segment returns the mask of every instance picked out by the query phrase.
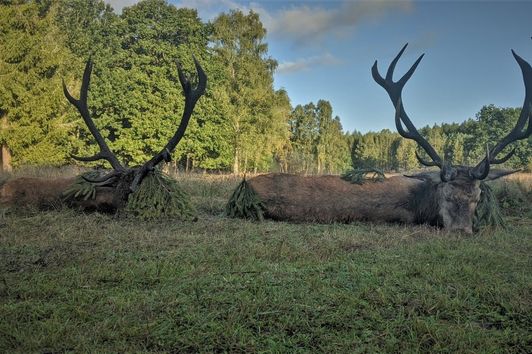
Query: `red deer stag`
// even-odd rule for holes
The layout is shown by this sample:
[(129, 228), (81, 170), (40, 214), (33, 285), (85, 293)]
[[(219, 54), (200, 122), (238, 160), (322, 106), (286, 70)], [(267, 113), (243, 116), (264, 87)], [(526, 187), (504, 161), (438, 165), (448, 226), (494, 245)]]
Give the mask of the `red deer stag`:
[[(149, 173), (162, 161), (170, 162), (172, 153), (184, 134), (196, 103), (205, 92), (207, 81), (207, 75), (194, 57), (194, 61), (198, 77), (197, 85), (194, 89), (179, 65), (178, 74), (185, 98), (185, 105), (180, 124), (174, 134), (160, 152), (155, 155), (141, 166), (130, 168), (121, 163), (116, 156), (110, 149), (95, 124), (90, 114), (87, 102), (92, 66), (92, 61), (89, 57), (85, 67), (80, 92), (80, 99), (75, 99), (70, 93), (63, 82), (64, 93), (69, 102), (76, 107), (85, 123), (98, 144), (100, 152), (90, 157), (71, 157), (82, 162), (104, 160), (109, 162), (113, 170), (106, 174), (93, 180), (87, 180), (97, 185), (95, 199), (81, 200), (73, 199), (68, 202), (72, 205), (86, 209), (94, 209), (102, 211), (114, 211), (124, 206), (130, 193), (134, 192)], [(44, 207), (56, 205), (66, 188), (74, 182), (75, 178), (58, 178), (54, 179), (34, 178), (18, 178), (7, 181), (0, 189), (0, 204), (20, 206), (32, 205)]]
[(423, 173), (411, 176), (397, 176), (386, 179), (382, 183), (352, 184), (335, 176), (311, 176), (307, 177), (283, 174), (271, 174), (258, 176), (249, 180), (248, 184), (261, 201), (265, 216), (273, 219), (301, 222), (349, 222), (353, 220), (361, 220), (412, 223), (426, 223), (450, 230), (457, 230), (472, 233), (472, 220), (481, 192), (479, 185), (481, 180), (492, 180), (514, 172), (515, 171), (491, 170), (489, 165), (503, 163), (513, 155), (514, 149), (504, 157), (497, 159), (497, 155), (512, 142), (529, 137), (532, 131), (532, 67), (512, 50), (514, 56), (522, 71), (526, 93), (523, 107), (516, 126), (492, 148), (488, 150), (484, 159), (476, 167), (460, 166), (452, 166), (444, 161), (426, 139), (421, 136), (405, 112), (401, 95), (403, 87), (412, 75), (423, 56), (422, 54), (403, 77), (395, 83), (392, 78), (396, 64), (407, 46), (405, 45), (391, 63), (384, 78), (379, 74), (376, 61), (372, 68), (372, 75), (376, 82), (386, 90), (396, 110), (395, 123), (398, 131), (404, 138), (415, 140), (433, 161), (426, 161), (416, 153), (417, 158), (423, 165), (439, 167), (440, 171)]

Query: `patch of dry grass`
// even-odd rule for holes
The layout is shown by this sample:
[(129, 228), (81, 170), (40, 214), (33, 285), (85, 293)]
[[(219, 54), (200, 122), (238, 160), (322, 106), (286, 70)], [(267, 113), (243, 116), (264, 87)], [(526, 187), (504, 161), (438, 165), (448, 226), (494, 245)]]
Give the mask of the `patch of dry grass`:
[(518, 172), (505, 177), (502, 179), (506, 181), (519, 183), (525, 191), (531, 191), (532, 189), (532, 173), (522, 172)]
[(69, 165), (60, 167), (48, 166), (30, 166), (23, 166), (16, 169), (7, 175), (12, 178), (21, 177), (43, 177), (47, 178), (60, 177), (74, 177), (91, 169), (75, 165)]

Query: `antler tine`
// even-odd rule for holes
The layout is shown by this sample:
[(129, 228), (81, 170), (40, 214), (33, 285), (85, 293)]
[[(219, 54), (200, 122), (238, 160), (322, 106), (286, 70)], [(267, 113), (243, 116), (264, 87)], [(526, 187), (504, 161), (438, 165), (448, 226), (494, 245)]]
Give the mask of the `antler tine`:
[(198, 77), (198, 83), (197, 88), (193, 90), (190, 83), (188, 79), (182, 70), (181, 65), (177, 62), (179, 79), (183, 89), (186, 98), (189, 98), (194, 101), (194, 104), (205, 91), (206, 89), (207, 77), (204, 71), (199, 63), (193, 55), (193, 58)]
[(195, 106), (199, 98), (205, 93), (207, 82), (207, 76), (198, 61), (193, 57), (194, 62), (198, 78), (198, 82), (196, 88), (193, 88), (190, 82), (184, 73), (179, 63), (177, 63), (179, 80), (181, 84), (185, 98), (185, 105), (181, 121), (175, 133), (162, 150), (140, 168), (138, 169), (130, 188), (134, 192), (148, 171), (153, 170), (157, 164), (164, 160), (168, 163), (171, 159), (171, 154), (185, 133), (189, 121)]
[[(487, 156), (476, 166), (472, 169), (472, 174), (476, 179), (484, 174), (481, 171), (488, 169), (490, 164), (498, 164), (503, 163), (509, 159), (515, 152), (515, 148), (509, 153), (502, 158), (496, 160), (496, 157), (506, 146), (515, 141), (528, 138), (532, 133), (532, 69), (531, 65), (512, 50), (513, 55), (518, 64), (521, 69), (525, 88), (525, 96), (523, 106), (518, 120), (514, 128), (493, 147), (489, 152), (489, 156)], [(524, 128), (528, 124), (527, 129)]]
[(397, 102), (397, 101), (401, 96), (403, 87), (413, 74), (420, 62), (424, 56), (424, 54), (420, 55), (408, 71), (397, 82), (393, 82), (393, 73), (395, 69), (396, 65), (406, 48), (408, 44), (407, 42), (392, 61), (389, 66), (387, 70), (386, 78), (383, 78), (380, 74), (378, 70), (378, 63), (377, 59), (372, 67), (372, 75), (375, 81), (387, 91), (394, 106)]
[(114, 170), (103, 176), (92, 179), (82, 175), (82, 178), (87, 181), (91, 183), (105, 183), (109, 181), (115, 177), (121, 174), (121, 171)]
[(428, 161), (422, 158), (416, 150), (415, 153), (416, 158), (420, 164), (430, 167), (434, 166), (438, 166), (438, 164), (437, 163)]
[[(501, 151), (511, 142), (527, 138), (532, 133), (532, 69), (531, 65), (512, 50), (512, 54), (521, 68), (525, 89), (525, 97), (522, 110), (519, 118), (515, 126), (510, 133), (506, 136), (489, 152), (493, 159)], [(528, 126), (526, 130), (524, 128), (528, 121)]]
[[(179, 79), (185, 96), (185, 106), (180, 124), (178, 128), (163, 150), (159, 154), (154, 157), (157, 158), (161, 153), (163, 158), (166, 162), (171, 160), (169, 155), (175, 148), (183, 136), (196, 103), (198, 100), (204, 93), (206, 89), (207, 76), (199, 63), (194, 56), (193, 58), (198, 77), (198, 84), (194, 90), (190, 82), (184, 73), (179, 63), (177, 63)], [(156, 164), (162, 160), (158, 160)]]
[(406, 49), (406, 48), (408, 45), (408, 43), (406, 43), (401, 49), (394, 59), (393, 59), (388, 68), (386, 75), (386, 80), (388, 81), (392, 81), (393, 79), (393, 73), (395, 69), (397, 63), (402, 55)]
[(91, 162), (96, 161), (100, 159), (105, 159), (105, 158), (101, 153), (97, 153), (97, 154), (92, 156), (86, 157), (79, 156), (72, 154), (70, 154), (70, 157), (76, 160), (84, 162)]
[(95, 161), (101, 159), (105, 159), (110, 163), (114, 170), (123, 171), (124, 167), (120, 163), (114, 154), (110, 150), (91, 117), (88, 109), (87, 100), (93, 63), (90, 57), (88, 58), (85, 68), (80, 93), (80, 99), (75, 99), (68, 90), (64, 81), (62, 81), (64, 95), (70, 103), (76, 107), (83, 119), (89, 130), (95, 139), (100, 148), (100, 152), (93, 156), (89, 157), (81, 157), (70, 155), (75, 159), (81, 161)]
[(514, 154), (516, 150), (515, 146), (508, 154), (503, 157), (499, 159), (490, 158), (490, 164), (501, 164), (505, 162), (511, 158)]
[(164, 156), (165, 161), (169, 161), (169, 155), (175, 148), (183, 136), (196, 103), (198, 100), (205, 92), (207, 83), (207, 76), (199, 63), (194, 56), (193, 58), (198, 77), (198, 84), (194, 90), (190, 82), (184, 73), (179, 63), (177, 65), (179, 78), (185, 97), (185, 106), (180, 124), (175, 133), (160, 153), (155, 156), (155, 159), (159, 159), (157, 163), (161, 161), (158, 157), (158, 155)]
[(490, 163), (485, 163), (485, 161), (490, 161), (490, 150), (488, 144), (486, 146), (486, 155), (483, 161), (480, 163), (474, 168), (469, 171), (469, 173), (470, 177), (474, 179), (481, 180), (485, 179), (488, 175), (490, 170)]
[[(400, 135), (406, 138), (416, 141), (426, 152), (431, 158), (433, 162), (428, 162), (422, 159), (417, 155), (418, 160), (423, 164), (429, 166), (437, 166), (442, 168), (442, 160), (434, 149), (426, 139), (422, 137), (406, 113), (402, 104), (402, 91), (406, 83), (411, 77), (424, 56), (424, 53), (419, 57), (405, 74), (396, 82), (393, 81), (393, 75), (396, 65), (409, 43), (406, 43), (389, 65), (385, 79), (381, 76), (378, 70), (378, 64), (377, 60), (372, 67), (372, 75), (374, 79), (379, 85), (385, 89), (396, 109), (395, 116), (396, 127)], [(406, 127), (406, 131), (403, 127), (403, 123)]]

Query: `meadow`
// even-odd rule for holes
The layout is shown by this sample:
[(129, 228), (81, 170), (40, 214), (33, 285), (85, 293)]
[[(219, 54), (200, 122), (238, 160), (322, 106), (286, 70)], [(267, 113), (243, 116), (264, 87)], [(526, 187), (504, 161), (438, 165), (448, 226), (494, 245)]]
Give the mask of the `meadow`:
[(130, 218), (81, 213), (68, 209), (44, 211), (3, 209), (0, 215), (0, 352), (18, 353), (109, 352), (270, 352), (274, 353), (333, 352), (367, 353), (382, 352), (502, 353), (528, 353), (532, 351), (532, 180), (529, 175), (521, 174), (495, 185), (508, 224), (505, 229), (485, 230), (472, 236), (446, 233), (431, 227), (365, 223), (321, 225), (230, 219), (223, 216), (225, 202), (241, 179), (233, 176), (176, 175), (181, 187), (190, 194), (198, 210), (198, 220), (143, 222)]

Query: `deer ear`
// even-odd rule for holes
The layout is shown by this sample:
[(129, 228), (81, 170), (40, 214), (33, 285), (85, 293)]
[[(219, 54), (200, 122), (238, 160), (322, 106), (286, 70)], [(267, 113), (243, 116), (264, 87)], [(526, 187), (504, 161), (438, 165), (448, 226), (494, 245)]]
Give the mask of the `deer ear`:
[(485, 181), (489, 181), (497, 179), (514, 173), (521, 171), (521, 169), (513, 170), (494, 169), (490, 169), (490, 171), (488, 175), (484, 180)]
[(408, 178), (418, 179), (424, 181), (429, 181), (435, 183), (441, 183), (441, 179), (440, 172), (421, 172), (423, 173), (418, 173), (414, 175), (403, 175)]

